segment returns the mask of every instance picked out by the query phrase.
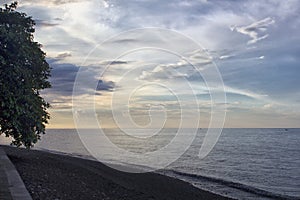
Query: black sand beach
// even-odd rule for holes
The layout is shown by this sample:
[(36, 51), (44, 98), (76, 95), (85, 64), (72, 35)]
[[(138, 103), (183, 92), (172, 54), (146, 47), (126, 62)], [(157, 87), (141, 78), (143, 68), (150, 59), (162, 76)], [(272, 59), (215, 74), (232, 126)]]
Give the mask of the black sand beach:
[(110, 168), (101, 163), (84, 159), (34, 150), (19, 149), (11, 147), (3, 146), (5, 151), (17, 169), (33, 199), (53, 200), (78, 199), (90, 200), (91, 199), (110, 199), (114, 200), (125, 199), (131, 200), (160, 199), (177, 199), (198, 200), (203, 199), (207, 200), (214, 199), (229, 199), (224, 197), (207, 192), (194, 187), (190, 184), (176, 179), (154, 173), (134, 174), (121, 172)]

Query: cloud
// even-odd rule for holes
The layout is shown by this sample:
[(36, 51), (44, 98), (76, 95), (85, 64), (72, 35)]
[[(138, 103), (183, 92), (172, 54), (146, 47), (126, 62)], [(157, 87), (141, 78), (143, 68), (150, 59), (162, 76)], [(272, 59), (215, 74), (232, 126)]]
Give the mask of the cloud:
[(59, 25), (59, 23), (51, 22), (50, 22), (46, 20), (42, 20), (36, 19), (34, 20), (36, 24), (36, 26), (45, 27), (53, 27)]
[(73, 55), (69, 52), (62, 52), (58, 54), (55, 58), (60, 60), (68, 57), (71, 57)]
[(266, 56), (261, 56), (257, 58), (261, 60), (264, 59), (265, 57)]
[(267, 104), (263, 105), (263, 108), (268, 109), (270, 109), (274, 107), (274, 104), (268, 103), (270, 104)]
[(53, 0), (49, 2), (53, 2), (51, 3), (58, 5), (71, 3), (82, 2), (82, 0)]
[(204, 63), (209, 62), (209, 64), (212, 60), (212, 57), (210, 56), (206, 50), (200, 49), (198, 49), (192, 52), (188, 53), (187, 52), (188, 58), (189, 60), (197, 62), (206, 62)]
[(96, 88), (97, 91), (109, 91), (109, 92), (113, 91), (113, 90), (115, 87), (115, 83), (112, 81), (108, 81), (100, 80), (99, 79), (98, 84)]
[(245, 26), (232, 26), (230, 30), (235, 31), (248, 36), (252, 39), (248, 41), (248, 44), (253, 44), (268, 37), (270, 35), (266, 34), (260, 34), (266, 32), (268, 26), (275, 23), (275, 20), (269, 17), (266, 18), (261, 20), (253, 23), (249, 25)]
[[(20, 0), (20, 3), (21, 5), (25, 4), (34, 3), (36, 6), (36, 4), (45, 5), (58, 5), (58, 6), (71, 3), (75, 3), (85, 1), (83, 0), (28, 0), (24, 1)], [(87, 1), (89, 0), (84, 0)]]
[(61, 63), (57, 62), (61, 60), (58, 59), (48, 59), (48, 62), (51, 67), (52, 68), (51, 73), (50, 81), (52, 85), (52, 88), (45, 90), (47, 94), (51, 93), (53, 95), (71, 96), (72, 95), (73, 87), (74, 82), (78, 71), (79, 71), (79, 67), (73, 64), (67, 63)]
[(117, 39), (110, 41), (111, 43), (124, 44), (136, 42), (139, 42), (139, 40), (130, 38), (124, 38), (122, 39)]
[(200, 71), (204, 70), (212, 64), (212, 58), (206, 51), (201, 49), (199, 49), (189, 52), (185, 52), (181, 59), (174, 63), (159, 64), (155, 66), (152, 70), (144, 70), (140, 76), (139, 75), (139, 80), (149, 80), (151, 81), (156, 80), (177, 79), (191, 81), (203, 81)]
[(108, 60), (104, 60), (104, 61), (99, 62), (99, 65), (106, 65), (104, 66), (109, 65), (122, 65), (130, 63), (128, 61), (118, 60), (111, 60), (113, 61)]
[[(51, 108), (56, 110), (69, 109), (72, 107), (72, 98), (77, 98), (85, 100), (92, 98), (91, 94), (101, 96), (105, 95), (105, 92), (111, 92), (116, 88), (115, 82), (107, 80), (99, 79), (99, 67), (95, 67), (91, 66), (87, 67), (80, 67), (76, 65), (69, 63), (61, 63), (64, 56), (61, 56), (60, 59), (56, 58), (48, 58), (47, 61), (52, 68), (51, 72), (51, 76), (49, 80), (52, 85), (52, 87), (43, 91), (42, 90), (42, 94), (51, 105)], [(95, 88), (91, 88), (83, 83), (77, 86), (76, 93), (73, 93), (73, 90), (77, 75), (79, 72), (84, 74), (88, 80), (92, 80), (95, 84)]]
[[(95, 82), (99, 80), (97, 88), (98, 91), (102, 90), (102, 91), (106, 90), (108, 91), (112, 89), (114, 85), (114, 83), (110, 81), (104, 81), (100, 80), (97, 78), (98, 70), (93, 68), (94, 67), (80, 67), (76, 65), (69, 63), (61, 63), (61, 62), (64, 57), (65, 56), (57, 56), (60, 58), (55, 58), (47, 59), (47, 61), (51, 67), (52, 68), (51, 73), (50, 81), (52, 85), (52, 87), (51, 88), (46, 90), (46, 93), (53, 95), (66, 96), (72, 96), (73, 92), (73, 88), (76, 77), (79, 70), (84, 71), (87, 77), (87, 79), (91, 79), (95, 80)], [(87, 88), (84, 84), (80, 86), (81, 90), (80, 94), (85, 94), (88, 89), (94, 89), (92, 88)]]
[(295, 17), (298, 15), (300, 5), (298, 0), (284, 0), (286, 1), (278, 0), (267, 0), (263, 1), (255, 0), (250, 0), (246, 1), (246, 3), (243, 1), (239, 1), (241, 2), (238, 7), (240, 12), (245, 12), (245, 11), (251, 16), (260, 16), (264, 17), (272, 15), (278, 19), (284, 20), (287, 19), (292, 16)]
[[(132, 84), (127, 82), (120, 88), (116, 88), (119, 77), (128, 70), (132, 70), (128, 79), (140, 78), (139, 82), (148, 81), (169, 82), (181, 92), (185, 92), (181, 81), (186, 80), (193, 85), (197, 93), (208, 90), (203, 84), (203, 80), (200, 73), (187, 63), (175, 60), (171, 57), (158, 56), (149, 51), (144, 54), (133, 52), (123, 57), (117, 57), (116, 53), (122, 49), (143, 46), (149, 46), (163, 42), (167, 44), (173, 42), (172, 38), (166, 38), (159, 32), (155, 38), (146, 35), (128, 35), (111, 40), (108, 49), (99, 47), (87, 63), (81, 64), (84, 59), (95, 46), (117, 34), (132, 28), (155, 27), (172, 29), (184, 34), (203, 46), (212, 57), (207, 56), (204, 51), (194, 52), (190, 55), (183, 55), (197, 65), (197, 70), (206, 70), (214, 58), (217, 63), (228, 92), (229, 99), (233, 102), (239, 100), (242, 109), (249, 100), (249, 105), (262, 109), (263, 105), (273, 104), (273, 101), (284, 103), (288, 106), (299, 105), (300, 94), (297, 86), (300, 80), (297, 76), (299, 72), (299, 32), (300, 19), (299, 14), (300, 3), (296, 0), (268, 0), (264, 1), (256, 0), (235, 1), (231, 0), (216, 0), (212, 1), (194, 0), (178, 0), (170, 1), (148, 0), (130, 0), (126, 1), (118, 0), (20, 0), (19, 10), (33, 17), (37, 21), (35, 40), (43, 44), (43, 50), (52, 58), (49, 62), (53, 69), (51, 80), (53, 87), (46, 91), (53, 101), (54, 105), (60, 108), (66, 108), (70, 106), (70, 100), (76, 75), (82, 65), (88, 77), (94, 81), (94, 88), (89, 88), (97, 94), (101, 92), (101, 104), (105, 97), (111, 95), (111, 91), (119, 90), (123, 91)], [(100, 71), (108, 64), (112, 65), (102, 77), (91, 65), (97, 66)], [(80, 87), (80, 93), (85, 94), (88, 89), (83, 83)], [(185, 44), (179, 43), (177, 48), (188, 49)], [(247, 41), (249, 45), (245, 46), (243, 41)], [(116, 57), (121, 60), (112, 61)], [(246, 110), (250, 115), (252, 110)], [(182, 54), (188, 51), (182, 50)]]
[[(170, 79), (187, 78), (189, 75), (184, 72), (183, 72), (183, 68), (186, 68), (189, 66), (186, 64), (178, 63), (176, 64), (160, 64), (156, 66), (153, 70), (147, 71), (142, 71), (142, 73), (139, 77), (139, 80), (157, 80)], [(184, 71), (188, 71), (186, 69)], [(181, 68), (181, 72), (180, 70)]]
[(234, 55), (223, 55), (218, 58), (221, 60), (223, 60), (228, 59), (234, 57)]

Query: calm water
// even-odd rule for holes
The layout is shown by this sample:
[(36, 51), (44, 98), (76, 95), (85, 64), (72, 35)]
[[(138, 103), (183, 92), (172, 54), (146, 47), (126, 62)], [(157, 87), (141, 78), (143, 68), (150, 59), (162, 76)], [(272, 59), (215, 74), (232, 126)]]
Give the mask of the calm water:
[[(241, 199), (300, 199), (300, 129), (224, 129), (218, 142), (211, 153), (205, 158), (201, 160), (197, 157), (206, 129), (200, 129), (193, 143), (183, 156), (165, 169), (158, 172), (187, 181), (200, 188), (220, 194)], [(86, 158), (93, 159), (92, 158), (81, 142), (77, 134), (76, 130), (48, 130), (47, 134), (42, 137), (42, 141), (34, 148), (70, 154)], [(159, 137), (154, 137), (146, 142), (134, 139), (128, 139), (117, 130), (111, 129), (106, 131), (111, 141), (122, 148), (134, 152), (143, 152), (152, 151), (159, 149), (165, 145), (173, 138), (176, 131), (172, 129), (165, 129)], [(118, 163), (121, 159), (112, 154), (111, 159), (106, 162)], [(6, 143), (1, 137), (2, 143)], [(186, 130), (188, 136), (189, 129)]]

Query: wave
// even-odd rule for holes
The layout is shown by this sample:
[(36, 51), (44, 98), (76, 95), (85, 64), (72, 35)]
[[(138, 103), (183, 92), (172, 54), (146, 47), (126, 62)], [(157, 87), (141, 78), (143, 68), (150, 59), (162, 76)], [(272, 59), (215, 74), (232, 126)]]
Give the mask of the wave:
[(269, 191), (257, 188), (252, 186), (237, 182), (235, 182), (219, 178), (212, 177), (195, 174), (182, 172), (177, 171), (173, 170), (168, 170), (169, 172), (182, 176), (193, 178), (200, 180), (203, 180), (218, 183), (224, 185), (228, 187), (234, 188), (239, 190), (257, 195), (261, 197), (263, 197), (275, 199), (296, 200), (300, 200), (300, 197), (298, 197), (286, 195), (274, 193)]

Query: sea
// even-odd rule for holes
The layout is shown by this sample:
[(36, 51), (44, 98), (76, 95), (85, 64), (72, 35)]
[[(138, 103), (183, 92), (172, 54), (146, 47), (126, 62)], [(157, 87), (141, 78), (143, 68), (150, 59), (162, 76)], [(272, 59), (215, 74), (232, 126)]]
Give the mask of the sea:
[[(198, 155), (200, 149), (207, 129), (198, 129), (197, 134), (192, 143), (183, 154), (175, 161), (164, 168), (155, 172), (183, 180), (201, 189), (225, 196), (237, 199), (300, 199), (300, 129), (287, 128), (263, 128), (237, 129), (223, 129), (220, 138), (210, 153), (204, 158), (199, 158)], [(76, 129), (49, 129), (39, 142), (34, 148), (35, 149), (61, 154), (66, 154), (87, 159), (95, 159), (83, 144), (78, 134)], [(136, 140), (131, 140), (118, 129), (107, 129), (106, 133), (111, 141), (118, 146), (128, 151), (132, 151), (136, 153), (145, 153), (145, 151), (154, 151), (166, 145), (171, 138), (176, 137), (176, 130), (172, 129), (165, 129), (163, 134), (147, 143)], [(121, 159), (118, 155), (111, 154), (110, 159), (103, 162), (118, 164)], [(1, 136), (0, 139), (0, 144), (8, 144), (10, 140)], [(186, 129), (186, 137), (190, 137), (189, 129)], [(111, 148), (109, 144), (106, 148)]]

